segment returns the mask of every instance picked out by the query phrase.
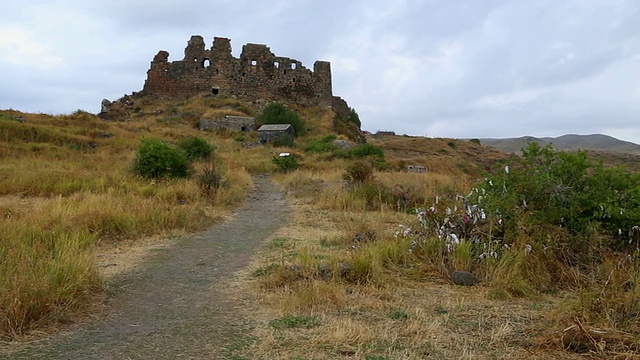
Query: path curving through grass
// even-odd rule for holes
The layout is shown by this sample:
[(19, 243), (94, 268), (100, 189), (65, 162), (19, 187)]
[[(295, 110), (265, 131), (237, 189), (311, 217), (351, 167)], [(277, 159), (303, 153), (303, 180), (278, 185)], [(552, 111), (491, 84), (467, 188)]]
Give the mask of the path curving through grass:
[(116, 277), (108, 282), (109, 294), (106, 315), (87, 324), (77, 326), (69, 331), (46, 340), (22, 346), (7, 353), (0, 352), (0, 358), (17, 359), (220, 359), (236, 358), (233, 354), (249, 342), (250, 323), (241, 317), (236, 308), (242, 304), (229, 288), (235, 273), (247, 265), (253, 253), (260, 244), (285, 223), (289, 210), (283, 196), (267, 177), (254, 178), (255, 188), (231, 219), (204, 232), (181, 239), (172, 247), (162, 249), (148, 259), (139, 269)]

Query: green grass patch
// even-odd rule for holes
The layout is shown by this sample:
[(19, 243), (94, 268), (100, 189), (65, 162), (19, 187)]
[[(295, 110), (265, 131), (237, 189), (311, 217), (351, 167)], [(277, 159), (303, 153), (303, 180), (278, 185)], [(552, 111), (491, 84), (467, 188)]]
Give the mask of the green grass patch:
[(409, 317), (408, 313), (406, 312), (407, 311), (395, 309), (397, 310), (394, 310), (387, 316), (391, 319), (396, 320), (407, 320)]
[(269, 324), (272, 327), (276, 329), (295, 328), (311, 328), (316, 327), (320, 325), (319, 319), (314, 316), (284, 316), (284, 317), (270, 321)]

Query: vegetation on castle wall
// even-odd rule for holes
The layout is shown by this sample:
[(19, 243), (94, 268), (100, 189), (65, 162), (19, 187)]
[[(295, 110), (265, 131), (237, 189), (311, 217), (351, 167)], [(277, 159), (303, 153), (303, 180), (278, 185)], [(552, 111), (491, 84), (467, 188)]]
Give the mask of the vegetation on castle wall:
[(347, 121), (355, 124), (359, 129), (361, 126), (361, 122), (360, 118), (358, 114), (354, 108), (350, 108), (350, 111), (348, 116)]

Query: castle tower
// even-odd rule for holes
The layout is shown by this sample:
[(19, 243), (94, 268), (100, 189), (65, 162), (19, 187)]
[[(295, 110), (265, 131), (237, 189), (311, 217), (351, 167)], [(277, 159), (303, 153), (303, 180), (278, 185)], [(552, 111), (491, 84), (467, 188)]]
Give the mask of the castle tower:
[(215, 37), (211, 49), (211, 54), (214, 59), (227, 59), (232, 57), (232, 50), (231, 46), (230, 39), (221, 37)]
[(203, 37), (198, 35), (193, 35), (189, 41), (185, 50), (185, 56), (183, 61), (190, 61), (196, 63), (203, 61), (203, 57), (205, 50), (205, 43)]

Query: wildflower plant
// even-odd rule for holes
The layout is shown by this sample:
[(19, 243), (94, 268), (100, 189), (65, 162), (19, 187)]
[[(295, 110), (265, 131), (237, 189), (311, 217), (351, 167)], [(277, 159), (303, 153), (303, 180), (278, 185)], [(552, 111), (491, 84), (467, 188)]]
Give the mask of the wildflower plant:
[[(469, 202), (474, 199), (471, 194), (467, 196), (458, 195), (449, 198), (435, 197), (432, 207), (415, 209), (416, 221), (414, 228), (401, 224), (395, 234), (396, 238), (411, 239), (412, 241), (409, 251), (414, 254), (431, 258), (436, 254), (442, 257), (438, 263), (444, 264), (443, 272), (459, 268), (461, 263), (466, 270), (471, 270), (480, 263), (498, 259), (502, 251), (509, 248), (500, 238), (492, 237), (492, 230), (501, 220), (499, 213), (490, 218), (480, 204)], [(441, 249), (435, 254), (434, 248)]]
[(409, 252), (446, 273), (452, 270), (477, 270), (503, 284), (506, 292), (513, 294), (528, 293), (543, 283), (548, 289), (561, 280), (567, 269), (577, 266), (587, 269), (595, 267), (608, 256), (620, 256), (633, 262), (633, 274), (640, 273), (640, 175), (627, 172), (621, 169), (592, 165), (583, 153), (563, 153), (531, 143), (522, 158), (515, 158), (478, 184), (465, 196), (436, 197), (431, 207), (415, 209), (416, 224), (398, 226), (395, 237), (411, 240)]

